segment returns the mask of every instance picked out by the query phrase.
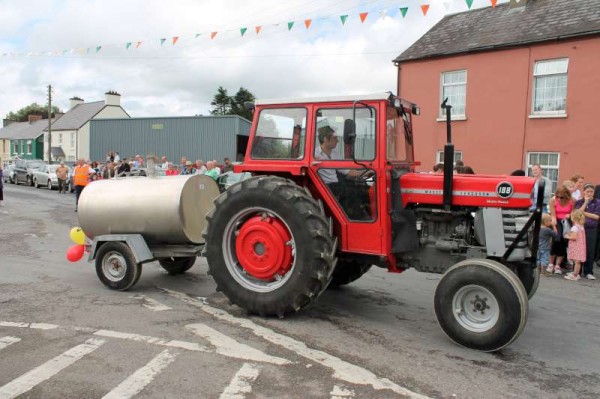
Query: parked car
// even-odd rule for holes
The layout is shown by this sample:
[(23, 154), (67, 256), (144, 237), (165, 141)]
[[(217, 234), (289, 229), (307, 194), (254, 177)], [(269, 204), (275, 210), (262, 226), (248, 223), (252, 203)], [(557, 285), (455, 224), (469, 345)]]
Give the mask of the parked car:
[[(56, 174), (56, 170), (59, 165), (55, 164), (51, 165), (43, 164), (37, 169), (33, 170), (33, 183), (34, 187), (39, 188), (41, 185), (51, 190), (54, 188), (58, 188), (58, 179)], [(70, 180), (71, 169), (67, 167), (68, 170), (67, 185)]]
[(14, 164), (8, 164), (3, 167), (3, 175), (4, 183), (15, 183), (14, 176), (15, 171), (14, 170)]
[(24, 183), (28, 185), (33, 186), (33, 171), (40, 168), (43, 165), (45, 165), (45, 162), (41, 160), (25, 160), (21, 159), (15, 161), (14, 174), (15, 178), (14, 180), (15, 184)]
[(249, 178), (252, 176), (250, 172), (236, 173), (231, 171), (220, 175), (217, 180), (220, 192), (223, 192), (233, 185)]

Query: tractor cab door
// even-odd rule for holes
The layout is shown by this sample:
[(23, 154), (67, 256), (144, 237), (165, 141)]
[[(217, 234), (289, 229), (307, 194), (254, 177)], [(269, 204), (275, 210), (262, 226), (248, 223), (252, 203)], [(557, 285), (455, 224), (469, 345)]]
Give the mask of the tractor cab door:
[[(377, 113), (375, 107), (357, 108), (355, 117), (352, 106), (339, 107), (321, 106), (315, 109), (316, 118), (313, 126), (314, 150), (311, 156), (310, 171), (312, 178), (337, 222), (336, 226), (342, 231), (338, 232), (342, 251), (376, 255), (382, 255), (384, 235), (381, 228), (381, 215), (378, 202), (378, 189), (382, 176), (378, 173), (376, 160), (377, 148), (376, 132), (377, 126)], [(356, 128), (356, 136), (352, 135), (354, 119)]]

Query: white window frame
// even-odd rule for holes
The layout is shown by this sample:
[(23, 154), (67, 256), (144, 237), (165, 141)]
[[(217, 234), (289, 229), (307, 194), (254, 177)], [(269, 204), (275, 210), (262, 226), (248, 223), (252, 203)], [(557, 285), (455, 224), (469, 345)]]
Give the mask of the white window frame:
[[(540, 164), (542, 171), (543, 176), (549, 178), (552, 183), (552, 192), (554, 193), (558, 186), (558, 181), (560, 181), (559, 175), (560, 161), (560, 152), (534, 151), (528, 151), (526, 156), (527, 172), (527, 176), (532, 176), (531, 168), (535, 164)], [(549, 164), (550, 156), (556, 156), (556, 165)], [(548, 162), (544, 163), (540, 161), (540, 155), (547, 155)], [(532, 157), (533, 155), (537, 156), (537, 161), (532, 161)], [(556, 179), (551, 178), (556, 173)], [(547, 173), (551, 171), (554, 173)]]
[(31, 155), (32, 153), (32, 140), (27, 140), (26, 145), (26, 150), (28, 155)]
[[(436, 153), (436, 164), (439, 163), (444, 163), (443, 158), (444, 154), (444, 150), (438, 150)], [(454, 155), (454, 160), (453, 164), (454, 166), (457, 160), (461, 160), (462, 162), (463, 156), (463, 152), (458, 150), (455, 150)]]
[(76, 134), (75, 132), (71, 132), (70, 137), (70, 142), (71, 148), (75, 148), (75, 142)]
[(58, 143), (61, 148), (62, 147), (63, 141), (63, 133), (59, 133), (58, 136), (58, 140), (59, 138)]
[[(568, 84), (568, 70), (569, 58), (559, 58), (557, 59), (539, 60), (534, 63), (533, 72), (533, 87), (531, 109), (531, 116), (566, 116)], [(554, 90), (555, 97), (547, 99), (541, 99), (538, 104), (544, 101), (555, 102), (563, 102), (563, 108), (550, 110), (536, 110), (536, 100), (538, 100), (538, 92), (541, 92), (544, 88), (538, 86), (546, 84), (556, 78), (564, 77), (564, 97), (558, 97), (559, 86), (555, 87), (548, 87)]]
[[(448, 105), (452, 105), (452, 119), (462, 120), (466, 119), (466, 108), (467, 86), (468, 78), (466, 69), (461, 70), (445, 71), (440, 74), (440, 105), (447, 96), (448, 98)], [(456, 104), (452, 97), (448, 95), (445, 91), (446, 88), (457, 87), (459, 86), (464, 86), (464, 103), (460, 104)], [(464, 81), (449, 83), (445, 83), (445, 75), (456, 74), (457, 73), (464, 73)], [(438, 120), (445, 121), (446, 115), (445, 109), (440, 108)]]
[(19, 154), (20, 152), (20, 146), (21, 148), (19, 141), (17, 140), (15, 140), (14, 145), (14, 152), (15, 154)]

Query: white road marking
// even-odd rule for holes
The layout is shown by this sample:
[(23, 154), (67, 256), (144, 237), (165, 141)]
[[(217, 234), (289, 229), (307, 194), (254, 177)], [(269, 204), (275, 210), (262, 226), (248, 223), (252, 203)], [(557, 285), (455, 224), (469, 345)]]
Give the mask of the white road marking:
[(171, 363), (175, 360), (176, 354), (172, 354), (168, 350), (164, 350), (147, 364), (143, 367), (139, 369), (129, 377), (103, 397), (103, 399), (121, 399), (130, 398), (139, 393), (149, 384), (153, 381), (156, 376)]
[(162, 346), (187, 349), (192, 351), (211, 352), (209, 349), (204, 346), (195, 343), (173, 340), (164, 340), (160, 338), (140, 335), (139, 334), (129, 333), (107, 330), (100, 330), (93, 332), (94, 335), (111, 338), (115, 338), (147, 343)]
[(347, 390), (335, 384), (333, 389), (330, 393), (331, 395), (331, 399), (342, 399), (351, 398), (355, 397), (355, 392), (352, 390)]
[(101, 346), (106, 341), (98, 339), (89, 339), (84, 343), (73, 348), (37, 367), (8, 383), (0, 388), (0, 399), (12, 399), (28, 391), (40, 383), (50, 378), (62, 370), (79, 360), (86, 355), (92, 352)]
[(361, 385), (369, 385), (378, 390), (389, 390), (406, 396), (410, 398), (421, 399), (429, 398), (394, 383), (388, 379), (378, 377), (369, 370), (347, 362), (337, 357), (322, 351), (309, 348), (302, 342), (259, 325), (250, 320), (236, 317), (220, 309), (214, 308), (201, 301), (190, 297), (183, 293), (161, 288), (165, 292), (172, 296), (200, 309), (216, 318), (250, 330), (256, 335), (268, 341), (292, 351), (297, 354), (333, 370), (334, 377), (352, 384)]
[(248, 393), (252, 391), (251, 383), (255, 381), (259, 374), (261, 366), (248, 363), (245, 363), (234, 376), (229, 385), (220, 396), (220, 399), (244, 399)]
[(21, 339), (17, 337), (7, 336), (0, 338), (0, 350), (14, 343), (21, 341)]
[(203, 324), (192, 324), (186, 326), (196, 334), (207, 340), (215, 347), (216, 353), (226, 356), (236, 358), (247, 360), (263, 362), (281, 365), (287, 364), (291, 364), (292, 362), (286, 359), (271, 356), (263, 352), (244, 344), (238, 342), (230, 337), (219, 332)]
[(151, 298), (149, 298), (144, 295), (138, 294), (131, 297), (133, 298), (142, 300), (142, 306), (154, 311), (160, 311), (171, 310), (172, 308), (161, 303)]
[(16, 322), (0, 321), (0, 327), (11, 327), (28, 328), (46, 330), (54, 329), (58, 328), (58, 326), (53, 324), (39, 323), (32, 323)]

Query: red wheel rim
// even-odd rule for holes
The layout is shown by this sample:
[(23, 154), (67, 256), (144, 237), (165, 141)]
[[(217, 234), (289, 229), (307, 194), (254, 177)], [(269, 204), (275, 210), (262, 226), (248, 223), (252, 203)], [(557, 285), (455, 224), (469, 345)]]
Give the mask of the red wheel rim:
[(283, 222), (277, 218), (270, 216), (254, 216), (244, 222), (236, 237), (236, 253), (239, 261), (244, 270), (254, 278), (270, 281), (284, 276), (291, 268), (293, 260), (291, 241), (292, 236)]

